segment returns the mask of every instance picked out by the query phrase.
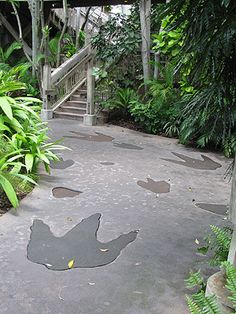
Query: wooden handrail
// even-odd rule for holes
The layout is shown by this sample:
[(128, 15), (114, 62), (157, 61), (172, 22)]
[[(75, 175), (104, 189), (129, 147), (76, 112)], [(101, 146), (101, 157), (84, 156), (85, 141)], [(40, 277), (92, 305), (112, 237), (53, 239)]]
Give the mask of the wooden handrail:
[(86, 46), (88, 47), (83, 48), (80, 52), (76, 54), (62, 64), (55, 70), (52, 72), (51, 79), (51, 83), (53, 84), (57, 82), (59, 80), (65, 75), (79, 63), (90, 54), (91, 48), (90, 50), (90, 46)]
[[(92, 76), (91, 67), (91, 62), (93, 59), (93, 55), (90, 44), (66, 61), (56, 69), (52, 73), (50, 65), (44, 65), (42, 88), (43, 86), (43, 109), (47, 111), (49, 110), (54, 111), (63, 103), (67, 101), (69, 98), (77, 89), (88, 81), (90, 81), (90, 77), (86, 74), (89, 72)], [(91, 107), (93, 110), (93, 98), (88, 97), (88, 102), (87, 111), (88, 113)], [(93, 84), (87, 84), (92, 88), (93, 88)], [(88, 96), (92, 93), (94, 92), (89, 91)]]

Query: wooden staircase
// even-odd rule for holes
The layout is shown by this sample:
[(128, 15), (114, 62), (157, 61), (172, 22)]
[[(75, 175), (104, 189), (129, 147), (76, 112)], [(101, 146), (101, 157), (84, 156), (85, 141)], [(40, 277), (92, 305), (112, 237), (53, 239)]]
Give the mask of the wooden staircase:
[(94, 104), (95, 82), (95, 78), (93, 74), (94, 59), (94, 55), (90, 45), (88, 45), (81, 50), (54, 70), (51, 69), (50, 65), (45, 64), (43, 71), (43, 79), (42, 83), (43, 97), (43, 106), (41, 114), (42, 118), (46, 120), (53, 118), (64, 118), (82, 121), (85, 123), (96, 123), (95, 109)]
[(71, 119), (81, 121), (83, 121), (84, 115), (86, 114), (87, 108), (87, 86), (82, 86), (82, 87), (77, 90), (76, 90), (74, 94), (70, 96), (70, 98), (54, 111), (53, 117), (56, 118), (60, 118)]

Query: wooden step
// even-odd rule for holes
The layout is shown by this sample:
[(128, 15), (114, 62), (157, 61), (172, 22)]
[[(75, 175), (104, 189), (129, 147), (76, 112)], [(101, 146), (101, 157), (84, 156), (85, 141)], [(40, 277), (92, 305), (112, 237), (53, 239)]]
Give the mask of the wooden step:
[(87, 106), (87, 102), (84, 101), (70, 100), (65, 103), (65, 104), (69, 106), (84, 108), (88, 107)]
[(65, 112), (55, 111), (53, 115), (55, 117), (53, 118), (69, 119), (74, 120), (83, 121), (84, 114), (78, 114)]
[(82, 103), (87, 103), (87, 99), (83, 97), (82, 97), (79, 95), (74, 95), (70, 97), (70, 100), (78, 101)]
[(80, 114), (86, 114), (86, 107), (81, 107), (75, 106), (65, 104), (61, 105), (58, 109), (58, 111), (63, 112), (75, 113)]

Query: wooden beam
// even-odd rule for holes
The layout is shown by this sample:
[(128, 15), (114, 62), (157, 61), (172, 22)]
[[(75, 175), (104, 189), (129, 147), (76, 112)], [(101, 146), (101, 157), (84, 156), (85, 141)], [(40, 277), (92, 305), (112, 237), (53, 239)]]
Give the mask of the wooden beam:
[(151, 73), (150, 68), (151, 70), (150, 63), (150, 47), (151, 43), (150, 32), (150, 27), (151, 21), (150, 23), (151, 7), (151, 0), (140, 0), (140, 18), (141, 26), (142, 46), (141, 52), (142, 56), (143, 68), (144, 83), (151, 78)]
[(23, 48), (26, 52), (27, 54), (31, 56), (32, 54), (32, 50), (24, 40), (20, 40), (19, 35), (18, 33), (6, 19), (2, 14), (1, 12), (0, 14), (0, 20), (4, 26), (15, 39), (16, 41), (20, 43), (23, 42)]
[[(70, 7), (79, 7), (98, 6), (116, 5), (120, 4), (121, 5), (128, 5), (132, 4), (136, 2), (136, 0), (68, 0), (68, 5), (69, 3)], [(44, 0), (45, 3), (50, 3), (52, 4), (54, 8), (58, 8), (63, 7), (62, 1), (60, 0)], [(152, 3), (165, 3), (165, 0), (152, 0)], [(27, 0), (18, 0), (18, 2), (27, 2)], [(0, 2), (7, 2), (10, 0), (0, 0)]]

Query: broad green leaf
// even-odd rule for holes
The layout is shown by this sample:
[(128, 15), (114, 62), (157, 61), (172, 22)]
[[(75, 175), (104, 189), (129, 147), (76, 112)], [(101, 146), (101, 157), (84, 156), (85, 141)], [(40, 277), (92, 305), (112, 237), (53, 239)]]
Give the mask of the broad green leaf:
[(25, 157), (25, 163), (27, 171), (28, 172), (30, 172), (32, 170), (34, 161), (34, 156), (31, 154), (26, 154)]
[(1, 174), (0, 175), (0, 185), (1, 185), (9, 200), (14, 208), (15, 208), (19, 205), (19, 201), (18, 201), (16, 193), (11, 183)]
[(0, 106), (3, 111), (10, 120), (12, 120), (13, 116), (11, 105), (10, 105), (8, 100), (7, 97), (3, 96), (1, 97), (0, 98)]
[(40, 103), (41, 105), (42, 101), (42, 100), (32, 97), (16, 97), (15, 99), (17, 100), (28, 101), (32, 103)]
[(39, 152), (38, 157), (42, 160), (47, 164), (50, 164), (50, 162), (48, 158), (47, 158), (45, 154), (41, 153), (40, 154)]
[(14, 176), (18, 177), (24, 180), (25, 181), (32, 183), (34, 185), (38, 185), (36, 181), (26, 175), (20, 174), (14, 174)]

